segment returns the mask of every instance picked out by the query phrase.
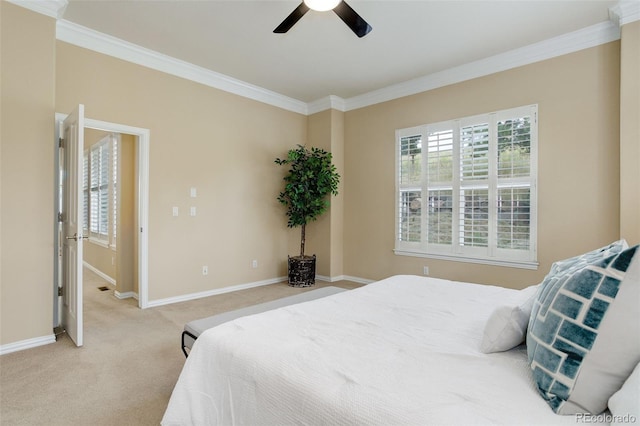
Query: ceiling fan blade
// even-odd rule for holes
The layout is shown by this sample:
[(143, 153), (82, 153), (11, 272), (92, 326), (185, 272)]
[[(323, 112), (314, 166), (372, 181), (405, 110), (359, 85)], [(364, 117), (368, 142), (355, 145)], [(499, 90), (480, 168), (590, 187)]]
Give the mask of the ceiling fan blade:
[(343, 0), (333, 10), (358, 37), (360, 38), (364, 36), (370, 32), (372, 28), (361, 16)]
[(303, 1), (297, 8), (293, 10), (290, 15), (285, 18), (283, 22), (272, 32), (276, 33), (285, 33), (291, 29), (310, 9)]

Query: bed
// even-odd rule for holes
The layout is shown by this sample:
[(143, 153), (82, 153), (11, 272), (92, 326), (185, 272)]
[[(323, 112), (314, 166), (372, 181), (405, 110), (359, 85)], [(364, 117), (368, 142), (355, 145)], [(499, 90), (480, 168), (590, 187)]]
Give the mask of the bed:
[(317, 300), (240, 318), (205, 331), (196, 342), (179, 378), (162, 421), (162, 425), (280, 425), (297, 424), (322, 425), (524, 424), (575, 424), (581, 420), (593, 424), (608, 424), (612, 419), (609, 410), (603, 413), (558, 415), (541, 394), (524, 344), (519, 344), (525, 337), (516, 330), (528, 324), (511, 326), (511, 349), (503, 350), (488, 327), (501, 309), (524, 310), (525, 317), (541, 292), (537, 287), (517, 290), (424, 277), (400, 275)]

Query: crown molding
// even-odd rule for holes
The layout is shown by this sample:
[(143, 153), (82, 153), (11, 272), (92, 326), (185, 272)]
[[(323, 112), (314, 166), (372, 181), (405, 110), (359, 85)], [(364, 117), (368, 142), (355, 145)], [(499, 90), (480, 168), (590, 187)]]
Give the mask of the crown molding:
[(306, 103), (216, 72), (195, 65), (157, 52), (65, 20), (58, 20), (56, 28), (56, 39), (143, 66), (203, 84), (218, 89), (294, 112), (307, 115), (307, 107)]
[(346, 111), (352, 110), (408, 96), (449, 85), (549, 59), (620, 39), (620, 28), (611, 22), (607, 21), (579, 30), (500, 54), (408, 81), (383, 88), (351, 98), (345, 100)]
[(9, 2), (40, 14), (46, 15), (55, 19), (61, 19), (68, 4), (68, 0), (6, 0)]
[(507, 52), (418, 78), (345, 99), (333, 95), (307, 103), (154, 51), (61, 19), (69, 0), (7, 0), (15, 4), (57, 19), (56, 36), (59, 40), (143, 66), (203, 84), (218, 89), (304, 115), (309, 115), (329, 109), (335, 109), (344, 112), (408, 96), (556, 57), (620, 39), (620, 26), (640, 19), (640, 1), (623, 0), (610, 9), (610, 20), (582, 29)]
[(335, 109), (339, 111), (346, 112), (346, 106), (345, 101), (343, 98), (333, 95), (331, 95), (324, 98), (311, 102), (307, 104), (307, 115), (311, 115), (325, 110), (331, 109)]
[(616, 24), (620, 26), (626, 25), (626, 24), (640, 20), (640, 2), (636, 1), (621, 1), (609, 9), (609, 15), (611, 20)]

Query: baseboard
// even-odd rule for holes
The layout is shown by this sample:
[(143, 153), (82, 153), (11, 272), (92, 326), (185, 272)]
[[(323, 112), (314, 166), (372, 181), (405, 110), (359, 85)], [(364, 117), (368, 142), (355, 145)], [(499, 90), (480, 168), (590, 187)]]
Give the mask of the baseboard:
[(331, 277), (320, 275), (316, 275), (316, 279), (322, 281), (329, 282), (333, 283), (339, 281), (349, 281), (361, 284), (369, 284), (377, 280), (373, 280), (352, 276), (346, 275), (342, 275)]
[(149, 301), (148, 306), (149, 308), (159, 306), (188, 301), (237, 291), (268, 285), (279, 283), (285, 281), (286, 277), (275, 278), (266, 280), (243, 284), (206, 291), (168, 298)]
[[(274, 284), (287, 281), (287, 276), (243, 284), (216, 289), (202, 292), (194, 293), (168, 298), (149, 301), (148, 306), (149, 308), (188, 301), (228, 293), (257, 287)], [(362, 284), (368, 284), (373, 282), (376, 280), (372, 280), (345, 275), (342, 275), (334, 277), (329, 277), (321, 275), (316, 275), (317, 281), (334, 282), (343, 280), (350, 281)]]
[(115, 292), (114, 290), (114, 296), (119, 299), (124, 299), (133, 298), (137, 300), (138, 300), (138, 295), (137, 293), (132, 291), (128, 292), (120, 292), (116, 290)]
[(4, 355), (10, 353), (24, 350), (29, 349), (48, 344), (55, 343), (56, 339), (54, 334), (49, 335), (20, 341), (4, 345), (0, 345), (0, 355)]
[(83, 261), (83, 266), (95, 273), (95, 274), (99, 276), (110, 284), (115, 286), (116, 284), (116, 280), (106, 274), (93, 266), (85, 261)]

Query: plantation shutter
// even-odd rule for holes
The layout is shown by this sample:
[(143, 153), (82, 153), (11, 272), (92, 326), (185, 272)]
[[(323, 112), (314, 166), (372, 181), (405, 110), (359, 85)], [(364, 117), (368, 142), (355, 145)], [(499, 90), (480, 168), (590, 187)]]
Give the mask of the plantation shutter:
[(422, 185), (421, 181), (422, 171), (422, 134), (413, 132), (408, 128), (404, 135), (400, 136), (398, 144), (398, 165), (397, 163), (399, 193), (397, 209), (398, 235), (398, 240), (412, 243), (419, 243), (422, 238)]
[(110, 145), (107, 140), (98, 144), (91, 149), (90, 156), (90, 199), (89, 208), (90, 230), (92, 237), (103, 240), (108, 240), (109, 210), (109, 181), (111, 165), (110, 162)]
[(99, 233), (104, 236), (108, 236), (109, 210), (109, 174), (110, 170), (109, 157), (109, 146), (105, 144), (100, 147), (100, 184), (99, 189), (100, 197), (99, 206), (100, 210), (99, 225)]
[(537, 105), (516, 108), (396, 131), (397, 157), (396, 254), (419, 256), (528, 268), (536, 268), (537, 176)]
[(89, 198), (90, 194), (89, 187), (89, 156), (88, 151), (85, 151), (83, 155), (83, 222), (82, 226), (84, 233), (88, 234), (89, 226)]
[(497, 245), (498, 249), (530, 250), (532, 223), (531, 203), (532, 199), (532, 187), (535, 182), (532, 173), (531, 150), (533, 114), (529, 111), (520, 111), (520, 114), (506, 115), (497, 119), (497, 167), (498, 171), (497, 182)]
[(112, 214), (111, 241), (112, 246), (115, 247), (116, 243), (117, 230), (118, 194), (118, 137), (112, 135), (112, 177), (111, 181), (112, 197), (112, 206), (111, 210)]
[(90, 225), (90, 232), (93, 234), (99, 234), (99, 179), (100, 175), (99, 170), (100, 159), (99, 150), (93, 148), (90, 153), (90, 201), (89, 205), (90, 211), (89, 221)]
[(489, 148), (490, 135), (489, 130), (489, 123), (485, 122), (461, 127), (460, 132), (460, 165), (459, 216), (458, 220), (459, 242), (460, 246), (487, 247), (489, 243), (489, 167), (490, 163)]
[(429, 127), (427, 135), (428, 144), (427, 161), (427, 184), (428, 198), (427, 207), (428, 211), (427, 222), (427, 243), (432, 244), (444, 244), (448, 245), (452, 244), (453, 206), (453, 179), (454, 175), (453, 160), (453, 154), (454, 132), (450, 125), (443, 128)]

